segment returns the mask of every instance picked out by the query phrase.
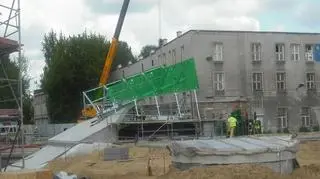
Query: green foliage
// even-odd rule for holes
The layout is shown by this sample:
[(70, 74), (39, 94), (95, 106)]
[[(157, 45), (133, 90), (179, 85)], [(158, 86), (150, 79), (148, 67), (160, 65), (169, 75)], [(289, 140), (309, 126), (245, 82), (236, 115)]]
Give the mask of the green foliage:
[(268, 130), (263, 133), (265, 134), (272, 134), (272, 131), (270, 130)]
[(320, 130), (319, 125), (317, 125), (313, 127), (312, 130), (313, 131), (319, 131)]
[(23, 107), (24, 120), (24, 124), (33, 124), (34, 121), (32, 120), (34, 115), (34, 109), (32, 104), (32, 100), (31, 96), (27, 94), (27, 95), (24, 96)]
[(288, 128), (284, 128), (283, 131), (283, 133), (287, 134), (291, 133), (290, 132)]
[(288, 128), (283, 128), (285, 129), (279, 129), (278, 128), (277, 133), (283, 133), (287, 134), (290, 133)]
[[(81, 34), (67, 37), (60, 33), (59, 35), (52, 31), (45, 35), (42, 45), (42, 49), (45, 57), (46, 63), (41, 81), (41, 86), (42, 88), (48, 96), (48, 101), (47, 105), (50, 116), (54, 121), (51, 122), (72, 122), (76, 120), (80, 113), (82, 106), (82, 91), (98, 86), (99, 79), (110, 44), (103, 36), (94, 34), (89, 34), (85, 32)], [(129, 61), (135, 61), (130, 48), (126, 42), (119, 42), (118, 50), (112, 67), (113, 71), (120, 63), (123, 67), (127, 65)]]
[(302, 126), (301, 128), (300, 126), (299, 132), (310, 132), (310, 129), (306, 127)]
[(237, 126), (235, 132), (235, 136), (239, 136), (244, 135), (244, 129), (245, 125), (244, 120), (241, 114), (241, 110), (239, 109), (234, 110), (232, 113), (231, 111), (231, 116), (235, 117), (237, 120)]
[(139, 57), (140, 56), (144, 58), (145, 58), (149, 56), (152, 50), (156, 50), (158, 47), (154, 45), (147, 45), (145, 46), (141, 49)]
[[(20, 95), (19, 84), (17, 80), (19, 79), (19, 62), (17, 58), (11, 59), (7, 56), (2, 56), (0, 59), (1, 64), (0, 67), (0, 79), (4, 79), (8, 78), (11, 81), (3, 80), (0, 81), (0, 108), (3, 109), (12, 109), (10, 108), (18, 109), (17, 101), (20, 106)], [(23, 99), (23, 107), (24, 123), (31, 123), (33, 116), (33, 110), (30, 96), (27, 92), (29, 87), (29, 83), (30, 79), (27, 75), (27, 70), (28, 62), (26, 58), (22, 56), (21, 60), (22, 76), (22, 83), (23, 85), (22, 90), (24, 98)], [(18, 101), (15, 100), (15, 96), (16, 98)]]

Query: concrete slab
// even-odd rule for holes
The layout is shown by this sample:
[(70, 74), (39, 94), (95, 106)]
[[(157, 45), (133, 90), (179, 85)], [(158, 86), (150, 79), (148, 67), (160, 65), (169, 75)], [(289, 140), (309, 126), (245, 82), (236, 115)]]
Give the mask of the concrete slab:
[[(114, 128), (112, 127), (112, 123), (119, 122), (125, 117), (124, 115), (129, 110), (131, 106), (127, 106), (121, 109), (120, 109), (114, 114), (108, 117), (104, 120), (100, 122), (95, 125), (90, 125), (98, 118), (94, 118), (87, 121), (82, 122), (50, 139), (49, 138), (48, 145), (44, 147), (38, 151), (29, 156), (25, 158), (25, 169), (38, 169), (46, 166), (50, 161), (60, 157), (68, 154), (68, 152), (75, 156), (77, 150), (84, 147), (83, 143), (103, 142), (104, 141), (112, 142), (116, 139), (115, 135), (116, 135)], [(14, 171), (21, 170), (22, 160), (15, 162), (12, 166), (8, 166), (7, 171)], [(19, 166), (21, 167), (14, 167)]]
[(291, 139), (291, 136), (270, 136), (258, 137), (249, 136), (245, 137), (239, 137), (224, 139), (193, 140), (181, 141), (175, 141), (168, 145), (172, 154), (172, 159), (173, 163), (177, 168), (184, 169), (194, 166), (203, 165), (237, 164), (254, 163), (262, 164), (267, 166), (278, 172), (285, 173), (292, 173), (294, 165), (293, 162), (295, 160), (298, 149), (298, 140), (294, 139)]

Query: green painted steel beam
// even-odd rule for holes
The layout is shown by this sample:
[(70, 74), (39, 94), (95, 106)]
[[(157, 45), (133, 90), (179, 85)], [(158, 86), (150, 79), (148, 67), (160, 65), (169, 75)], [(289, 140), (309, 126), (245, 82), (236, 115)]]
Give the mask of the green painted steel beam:
[(117, 102), (118, 101), (140, 99), (153, 96), (160, 95), (170, 94), (171, 93), (188, 91), (197, 89), (199, 88), (194, 59), (190, 58), (179, 63), (165, 67), (165, 66), (152, 69), (140, 74), (129, 77), (122, 80), (117, 81), (107, 85), (107, 97)]

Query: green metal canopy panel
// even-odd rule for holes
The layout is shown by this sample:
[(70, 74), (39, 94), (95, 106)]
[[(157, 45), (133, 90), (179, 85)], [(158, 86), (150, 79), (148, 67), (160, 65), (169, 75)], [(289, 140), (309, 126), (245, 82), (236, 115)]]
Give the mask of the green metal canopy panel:
[(190, 58), (174, 65), (158, 67), (147, 71), (112, 83), (107, 86), (107, 98), (115, 102), (120, 101), (139, 99), (152, 96), (168, 94), (176, 92), (181, 92), (193, 90), (199, 88), (194, 59)]

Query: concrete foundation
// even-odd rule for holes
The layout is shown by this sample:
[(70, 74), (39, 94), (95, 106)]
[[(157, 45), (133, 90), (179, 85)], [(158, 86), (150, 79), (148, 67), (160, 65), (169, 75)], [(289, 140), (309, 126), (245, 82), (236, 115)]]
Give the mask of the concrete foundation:
[(228, 139), (197, 140), (183, 141), (177, 141), (170, 144), (170, 148), (172, 156), (172, 161), (173, 165), (182, 170), (197, 166), (217, 165), (238, 164), (259, 164), (268, 167), (277, 172), (288, 174), (294, 170), (295, 166), (296, 156), (298, 141), (291, 139), (291, 136), (272, 136), (266, 137), (240, 137)]

